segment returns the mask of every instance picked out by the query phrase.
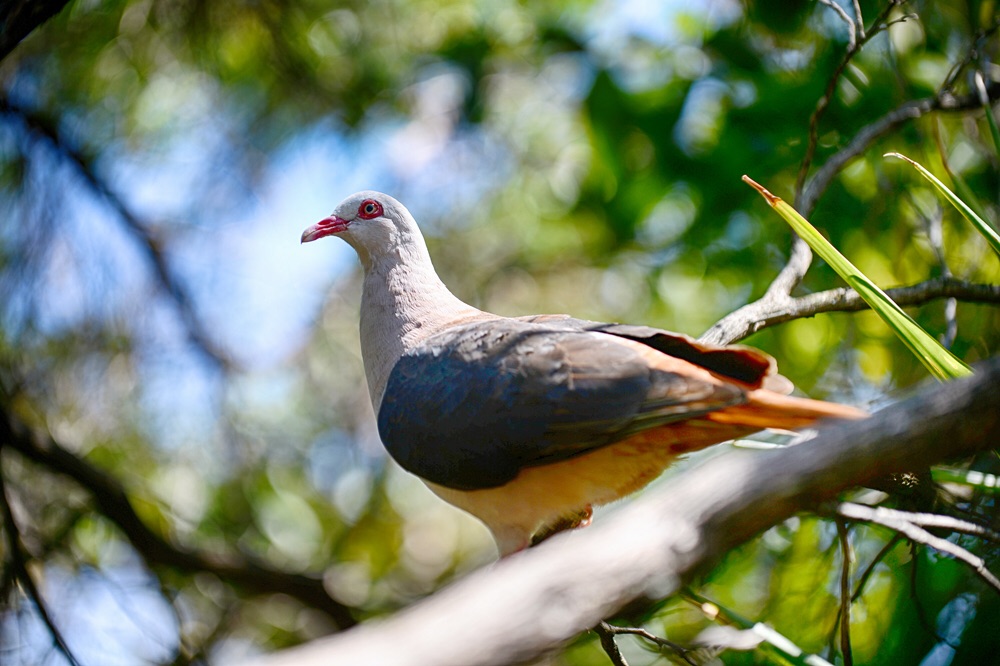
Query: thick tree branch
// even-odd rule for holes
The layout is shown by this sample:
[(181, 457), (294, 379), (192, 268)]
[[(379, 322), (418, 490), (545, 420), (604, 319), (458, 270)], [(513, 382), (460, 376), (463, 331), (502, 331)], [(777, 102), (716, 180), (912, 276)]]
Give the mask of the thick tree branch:
[(717, 457), (662, 486), (588, 529), (557, 535), (539, 547), (511, 557), (478, 572), (387, 620), (369, 623), (346, 633), (260, 660), (259, 666), (317, 666), (321, 664), (377, 663), (383, 666), (433, 663), (439, 666), (480, 666), (519, 663), (545, 654), (636, 600), (672, 596), (690, 578), (733, 547), (808, 506), (814, 506), (846, 489), (896, 473), (993, 447), (1000, 438), (1000, 414), (994, 399), (1000, 389), (1000, 358), (978, 365), (975, 376), (945, 384), (932, 384), (909, 399), (880, 411), (876, 418), (827, 426), (813, 440), (782, 449), (763, 451), (735, 450)]
[(23, 39), (35, 29), (60, 12), (69, 0), (6, 0), (0, 3), (0, 60), (4, 59)]
[(167, 567), (187, 572), (208, 572), (231, 584), (252, 593), (267, 594), (283, 593), (326, 613), (342, 629), (357, 623), (349, 608), (332, 599), (326, 591), (321, 578), (283, 572), (249, 557), (205, 553), (197, 550), (184, 548), (171, 543), (148, 527), (137, 514), (123, 486), (113, 477), (62, 447), (48, 435), (30, 431), (5, 411), (0, 410), (0, 446), (11, 449), (54, 472), (70, 477), (92, 495), (98, 511), (117, 526), (149, 565)]
[[(716, 344), (727, 344), (737, 341), (766, 328), (795, 319), (814, 316), (821, 313), (859, 311), (869, 307), (856, 291), (848, 287), (843, 287), (797, 297), (775, 295), (763, 298), (740, 308), (716, 323), (701, 336), (700, 341)], [(885, 290), (887, 294), (900, 306), (918, 306), (940, 298), (953, 298), (965, 302), (992, 304), (1000, 304), (1000, 285), (977, 284), (949, 277), (939, 277), (913, 285)]]

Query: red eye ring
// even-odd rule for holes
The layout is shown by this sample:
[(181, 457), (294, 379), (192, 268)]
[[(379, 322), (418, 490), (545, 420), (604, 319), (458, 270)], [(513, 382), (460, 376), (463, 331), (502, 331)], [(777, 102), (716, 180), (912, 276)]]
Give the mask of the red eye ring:
[(378, 201), (371, 199), (365, 199), (360, 205), (358, 209), (358, 216), (363, 219), (372, 219), (381, 216), (383, 213), (383, 207)]

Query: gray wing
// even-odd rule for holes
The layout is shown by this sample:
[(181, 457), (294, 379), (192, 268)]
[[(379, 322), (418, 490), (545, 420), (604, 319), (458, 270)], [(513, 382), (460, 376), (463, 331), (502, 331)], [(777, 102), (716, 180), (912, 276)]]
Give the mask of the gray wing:
[(388, 451), (401, 466), (420, 477), (447, 487), (469, 490), (499, 486), (513, 478), (523, 468), (569, 458), (619, 440), (638, 431), (674, 421), (687, 419), (745, 401), (745, 392), (739, 386), (706, 382), (697, 378), (653, 369), (634, 349), (615, 342), (607, 333), (512, 319), (471, 323), (436, 335), (402, 357), (390, 374), (378, 416), (379, 433)]
[(740, 345), (719, 346), (703, 343), (683, 334), (645, 326), (598, 322), (578, 319), (565, 315), (550, 315), (520, 316), (519, 321), (534, 323), (543, 323), (547, 326), (561, 330), (594, 331), (629, 339), (642, 343), (670, 356), (686, 360), (718, 374), (743, 383), (755, 388), (762, 386), (767, 379), (776, 376), (776, 364), (773, 358), (760, 350)]

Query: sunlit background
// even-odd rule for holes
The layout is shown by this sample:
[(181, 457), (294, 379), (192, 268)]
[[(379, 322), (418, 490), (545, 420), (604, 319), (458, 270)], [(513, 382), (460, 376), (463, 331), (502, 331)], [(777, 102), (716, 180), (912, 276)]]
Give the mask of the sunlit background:
[[(300, 247), (300, 232), (358, 189), (380, 189), (404, 201), (424, 229), (439, 272), (457, 295), (479, 307), (508, 315), (550, 312), (659, 326), (697, 336), (720, 317), (761, 294), (788, 256), (790, 231), (739, 178), (745, 172), (790, 200), (813, 110), (847, 45), (845, 25), (830, 8), (817, 3), (628, 1), (521, 3), (511, 1), (177, 2), (77, 0), (21, 44), (0, 68), (0, 378), (4, 407), (123, 482), (141, 517), (180, 545), (251, 553), (286, 571), (322, 574), (330, 593), (364, 619), (400, 608), (496, 557), (486, 529), (438, 500), (386, 459), (374, 428), (357, 342), (359, 270), (351, 248), (333, 239)], [(3, 469), (37, 577), (56, 623), (82, 664), (227, 663), (335, 630), (328, 617), (284, 595), (248, 597), (213, 575), (150, 569), (79, 487), (7, 452)], [(896, 149), (940, 168), (942, 153), (996, 213), (997, 163), (981, 113), (930, 116), (886, 137), (844, 170), (811, 217), (849, 257), (882, 286), (915, 283), (949, 271), (973, 282), (997, 282), (1000, 271), (986, 244), (905, 167), (880, 156)], [(856, 610), (854, 646), (860, 662), (947, 664), (968, 635), (993, 646), (1000, 605), (953, 562), (924, 551), (916, 558), (902, 541), (876, 569)], [(916, 13), (871, 41), (848, 69), (819, 132), (819, 165), (870, 122), (909, 99), (931, 96), (997, 11), (994, 2), (913, 2), (891, 14)], [(812, 651), (825, 650), (839, 605), (836, 526), (802, 515), (728, 556), (698, 589), (745, 616), (764, 619)], [(748, 340), (777, 356), (783, 372), (808, 394), (870, 407), (893, 399), (926, 374), (877, 318), (867, 313), (826, 315), (785, 324)], [(17, 593), (7, 575), (0, 626), (0, 663), (65, 664), (32, 603)], [(996, 307), (959, 303), (953, 351), (971, 363), (996, 351), (1000, 321)], [(696, 608), (677, 601), (649, 620), (653, 629), (682, 641), (707, 624)], [(854, 533), (859, 563), (871, 560), (891, 535), (862, 527)], [(582, 639), (553, 663), (606, 664), (594, 642)], [(943, 303), (913, 311), (935, 335), (948, 328)], [(833, 271), (818, 262), (807, 276), (805, 291), (839, 286)], [(999, 80), (994, 36), (975, 66)], [(658, 656), (629, 645), (630, 664), (652, 664)], [(912, 602), (911, 577), (933, 577)], [(752, 663), (754, 654), (729, 653), (730, 662)], [(860, 3), (872, 18), (882, 3)]]

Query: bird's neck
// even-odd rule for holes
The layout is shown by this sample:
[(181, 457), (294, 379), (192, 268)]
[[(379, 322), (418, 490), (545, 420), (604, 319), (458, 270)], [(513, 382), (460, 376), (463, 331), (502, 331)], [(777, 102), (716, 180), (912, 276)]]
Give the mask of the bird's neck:
[(400, 357), (428, 337), (457, 322), (486, 315), (460, 300), (451, 293), (437, 275), (425, 246), (421, 243), (400, 245), (391, 256), (361, 256), (365, 274), (363, 288), (360, 327), (362, 351), (371, 400), (377, 415), (389, 374)]

